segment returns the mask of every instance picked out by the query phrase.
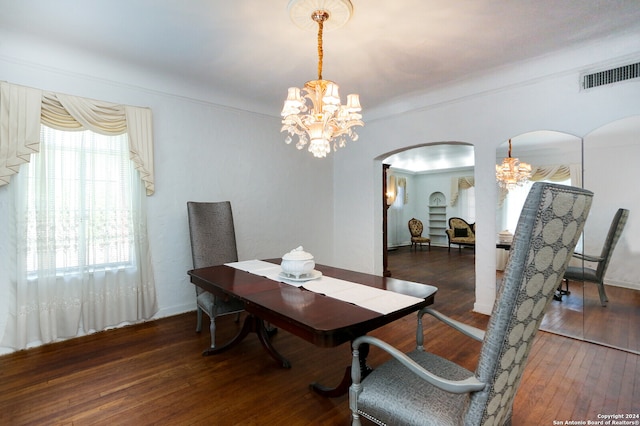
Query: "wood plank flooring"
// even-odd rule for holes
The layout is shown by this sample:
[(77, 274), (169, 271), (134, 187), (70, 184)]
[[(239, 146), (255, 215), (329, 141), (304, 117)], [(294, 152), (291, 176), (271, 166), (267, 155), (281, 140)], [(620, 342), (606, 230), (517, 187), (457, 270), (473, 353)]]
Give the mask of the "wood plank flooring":
[[(282, 369), (264, 352), (255, 336), (250, 336), (234, 349), (211, 357), (201, 357), (201, 352), (208, 344), (208, 333), (195, 334), (195, 312), (171, 317), (49, 345), (0, 357), (0, 425), (346, 425), (351, 422), (347, 396), (331, 399), (320, 397), (309, 390), (308, 384), (316, 380), (332, 386), (338, 382), (351, 359), (348, 345), (330, 349), (320, 349), (281, 330), (274, 338), (274, 344), (292, 363), (292, 369)], [(513, 425), (552, 425), (554, 420), (597, 420), (597, 414), (640, 413), (640, 356), (543, 332), (537, 336), (514, 406)], [(390, 268), (393, 275), (439, 286), (435, 307), (465, 322), (485, 326), (488, 317), (473, 312), (473, 250), (454, 251), (433, 247), (431, 251), (410, 252), (406, 247), (390, 253)], [(453, 360), (470, 369), (474, 369), (480, 345), (430, 319), (425, 325), (427, 349)], [(411, 350), (414, 344), (415, 316), (411, 315), (371, 333), (404, 350)], [(232, 315), (219, 319), (219, 341), (231, 337), (239, 327)], [(388, 358), (373, 348), (368, 361), (374, 367)]]
[(597, 286), (591, 283), (571, 282), (570, 286), (571, 294), (563, 297), (562, 303), (552, 303), (545, 317), (541, 327), (546, 330), (595, 342), (603, 343), (615, 347), (624, 348), (640, 354), (640, 291), (611, 286), (606, 289), (609, 302), (607, 307), (602, 307), (599, 298)]

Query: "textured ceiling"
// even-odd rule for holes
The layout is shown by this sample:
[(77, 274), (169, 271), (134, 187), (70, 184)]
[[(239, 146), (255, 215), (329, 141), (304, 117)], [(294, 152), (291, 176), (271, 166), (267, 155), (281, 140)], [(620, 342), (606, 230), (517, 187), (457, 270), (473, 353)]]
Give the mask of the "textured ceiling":
[[(37, 61), (44, 57), (47, 65), (76, 73), (109, 79), (117, 64), (126, 64), (122, 69), (135, 69), (150, 78), (167, 79), (176, 82), (169, 90), (184, 86), (195, 87), (204, 100), (278, 117), (288, 86), (299, 86), (317, 77), (316, 31), (304, 31), (292, 23), (287, 10), (288, 0), (55, 0), (0, 0), (0, 55), (16, 56), (21, 60)], [(596, 40), (640, 30), (640, 0), (352, 0), (354, 11), (352, 18), (344, 26), (324, 34), (324, 77), (340, 84), (343, 101), (348, 93), (359, 93), (366, 123), (368, 110), (388, 108), (405, 96), (424, 94), (452, 83), (487, 73), (494, 69)], [(405, 160), (401, 167), (418, 171), (434, 169), (445, 156), (454, 162), (447, 167), (460, 167), (470, 161), (471, 146), (453, 145), (455, 152), (442, 153), (446, 145), (397, 155), (395, 161)], [(72, 53), (73, 65), (58, 59), (60, 47)], [(14, 45), (13, 40), (29, 40), (30, 46), (41, 46), (35, 50)], [(428, 163), (417, 161), (426, 152), (435, 162)], [(316, 0), (319, 5), (334, 0)]]
[[(0, 36), (0, 49), (11, 40), (9, 34), (85, 52), (89, 58), (108, 58), (157, 75), (168, 76), (215, 94), (225, 105), (278, 116), (288, 86), (300, 86), (317, 76), (316, 35), (314, 31), (304, 31), (292, 23), (287, 12), (288, 0), (90, 0), (0, 0)], [(423, 93), (495, 68), (640, 27), (640, 2), (636, 0), (403, 0), (353, 0), (354, 16), (341, 28), (324, 34), (324, 77), (340, 84), (343, 99), (351, 92), (359, 93), (365, 110), (380, 107), (405, 95)], [(85, 71), (89, 73), (92, 64), (88, 63)]]

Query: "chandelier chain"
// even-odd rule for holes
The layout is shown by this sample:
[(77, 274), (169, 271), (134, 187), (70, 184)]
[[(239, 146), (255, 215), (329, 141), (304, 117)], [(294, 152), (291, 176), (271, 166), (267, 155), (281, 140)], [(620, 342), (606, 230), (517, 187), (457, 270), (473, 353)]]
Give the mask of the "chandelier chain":
[(318, 34), (317, 38), (318, 48), (318, 80), (322, 80), (323, 58), (323, 35), (324, 19), (317, 19), (314, 15), (314, 19), (318, 24)]

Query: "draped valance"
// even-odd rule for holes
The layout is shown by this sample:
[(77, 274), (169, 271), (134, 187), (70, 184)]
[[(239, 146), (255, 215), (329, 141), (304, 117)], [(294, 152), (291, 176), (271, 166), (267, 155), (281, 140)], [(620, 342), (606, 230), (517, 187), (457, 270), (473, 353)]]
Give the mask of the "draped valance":
[[(580, 164), (574, 164), (566, 165), (562, 164), (560, 165), (532, 166), (531, 176), (529, 180), (533, 182), (540, 181), (545, 181), (560, 182), (570, 180), (572, 186), (582, 187), (582, 172)], [(500, 187), (498, 205), (502, 206), (505, 199), (508, 193), (508, 189)]]
[(407, 186), (407, 179), (403, 177), (398, 177), (397, 179), (395, 175), (389, 175), (387, 185), (387, 194), (386, 192), (387, 205), (390, 205), (394, 203), (398, 194), (398, 188), (403, 188), (403, 204), (408, 204), (408, 196), (406, 188)]
[(21, 164), (29, 162), (31, 154), (39, 151), (41, 124), (60, 130), (70, 131), (87, 129), (99, 134), (110, 135), (128, 134), (130, 157), (144, 182), (147, 195), (154, 194), (153, 138), (152, 125), (152, 114), (150, 109), (112, 103), (45, 91), (4, 82), (0, 82), (0, 186), (8, 184), (12, 175), (17, 173)]
[(397, 182), (398, 187), (403, 188), (403, 204), (407, 204), (409, 200), (408, 201), (407, 183), (407, 179), (403, 177), (398, 177)]
[(473, 187), (475, 183), (475, 180), (473, 176), (467, 176), (465, 177), (453, 177), (451, 181), (451, 196), (450, 205), (453, 206), (455, 205), (459, 196), (459, 191), (462, 189), (467, 189)]

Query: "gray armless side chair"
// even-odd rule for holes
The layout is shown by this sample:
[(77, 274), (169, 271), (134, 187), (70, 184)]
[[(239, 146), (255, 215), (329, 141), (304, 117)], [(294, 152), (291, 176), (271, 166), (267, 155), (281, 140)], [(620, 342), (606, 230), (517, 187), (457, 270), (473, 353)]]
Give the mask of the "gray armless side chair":
[[(363, 336), (353, 340), (352, 384), (349, 393), (353, 425), (359, 425), (361, 416), (381, 425), (507, 425), (511, 423), (512, 406), (533, 341), (545, 311), (551, 300), (568, 264), (589, 212), (593, 194), (583, 189), (539, 182), (533, 185), (523, 208), (514, 237), (510, 256), (486, 332), (451, 319), (427, 307), (418, 313), (417, 349), (407, 355), (375, 337)], [(472, 338), (483, 342), (475, 372), (467, 370), (450, 361), (424, 351), (423, 344), (422, 317), (426, 312)], [(381, 348), (392, 356), (391, 360), (378, 367), (361, 381), (359, 362), (359, 346), (365, 343)]]
[[(194, 269), (210, 266), (220, 265), (238, 260), (234, 226), (230, 201), (222, 202), (188, 202), (187, 207), (193, 265)], [(196, 286), (197, 316), (197, 324), (196, 331), (200, 332), (202, 328), (202, 313), (205, 312), (210, 318), (211, 348), (215, 348), (215, 318), (222, 315), (238, 313), (244, 310), (243, 303), (239, 300), (234, 298), (224, 300)]]
[(615, 248), (629, 216), (629, 210), (621, 208), (616, 212), (612, 221), (600, 255), (601, 256), (594, 256), (578, 253), (574, 253), (574, 257), (587, 261), (597, 263), (596, 269), (579, 266), (569, 266), (565, 272), (564, 277), (566, 288), (565, 290), (559, 289), (559, 297), (556, 299), (561, 300), (562, 294), (569, 294), (569, 280), (588, 282), (595, 283), (598, 288), (600, 301), (603, 307), (607, 306), (608, 298), (605, 291), (604, 282), (604, 278), (610, 261)]

